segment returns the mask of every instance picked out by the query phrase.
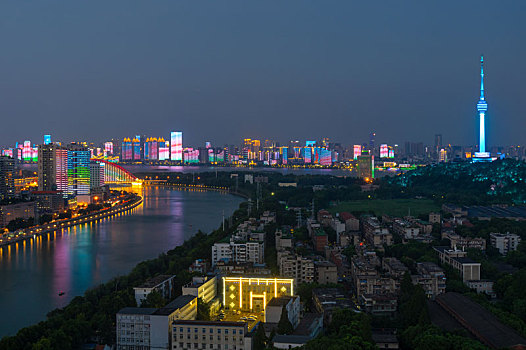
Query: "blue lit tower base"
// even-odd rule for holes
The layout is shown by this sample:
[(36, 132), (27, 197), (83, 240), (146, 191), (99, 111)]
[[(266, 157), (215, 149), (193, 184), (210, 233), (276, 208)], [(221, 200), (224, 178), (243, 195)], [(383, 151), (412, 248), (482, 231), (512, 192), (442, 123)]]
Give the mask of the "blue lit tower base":
[(484, 78), (483, 67), (483, 56), (481, 56), (481, 77), (480, 98), (477, 104), (477, 110), (479, 114), (479, 152), (475, 152), (473, 159), (472, 157), (473, 162), (485, 162), (492, 161), (495, 160), (491, 158), (490, 153), (485, 151), (485, 116), (487, 109), (487, 104), (485, 100), (484, 93), (483, 76)]

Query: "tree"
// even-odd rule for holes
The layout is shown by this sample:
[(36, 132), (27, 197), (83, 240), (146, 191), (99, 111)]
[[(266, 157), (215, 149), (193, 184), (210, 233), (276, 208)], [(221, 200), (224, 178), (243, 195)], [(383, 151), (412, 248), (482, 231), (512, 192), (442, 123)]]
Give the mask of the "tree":
[(266, 336), (264, 328), (262, 323), (260, 322), (259, 321), (253, 340), (253, 349), (256, 350), (265, 350), (268, 340)]
[(156, 308), (160, 308), (166, 305), (168, 303), (167, 302), (160, 293), (156, 290), (153, 291), (147, 295), (146, 299), (142, 301), (141, 306), (142, 307)]
[(210, 314), (210, 303), (205, 302), (202, 298), (198, 298), (197, 303), (197, 319), (207, 321), (211, 319)]
[(294, 330), (293, 326), (289, 319), (288, 314), (287, 308), (283, 306), (280, 319), (278, 323), (277, 329), (277, 333), (283, 335), (292, 334)]

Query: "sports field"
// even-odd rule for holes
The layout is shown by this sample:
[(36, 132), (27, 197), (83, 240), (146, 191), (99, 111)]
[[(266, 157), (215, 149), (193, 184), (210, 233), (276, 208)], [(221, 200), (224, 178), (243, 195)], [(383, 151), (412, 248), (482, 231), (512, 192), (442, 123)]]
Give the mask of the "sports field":
[(353, 213), (368, 213), (372, 211), (378, 216), (385, 214), (392, 216), (400, 217), (407, 216), (410, 211), (411, 216), (417, 216), (421, 214), (427, 214), (431, 212), (440, 210), (440, 206), (435, 203), (434, 201), (426, 199), (404, 199), (382, 200), (374, 200), (360, 200), (343, 202), (329, 209), (330, 213), (337, 213), (346, 211)]

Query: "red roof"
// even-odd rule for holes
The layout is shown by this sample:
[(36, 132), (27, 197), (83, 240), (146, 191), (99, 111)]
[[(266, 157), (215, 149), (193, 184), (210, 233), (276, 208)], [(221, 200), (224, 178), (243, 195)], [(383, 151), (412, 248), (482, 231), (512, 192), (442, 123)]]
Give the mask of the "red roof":
[(346, 212), (341, 212), (339, 215), (342, 220), (346, 221), (350, 219), (355, 219), (354, 215), (350, 214), (352, 213)]

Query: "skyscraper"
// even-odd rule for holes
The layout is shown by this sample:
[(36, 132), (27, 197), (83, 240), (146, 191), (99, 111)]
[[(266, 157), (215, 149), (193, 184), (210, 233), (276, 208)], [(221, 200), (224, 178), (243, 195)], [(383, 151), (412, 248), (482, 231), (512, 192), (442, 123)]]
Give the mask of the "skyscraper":
[(182, 132), (178, 131), (174, 132), (171, 132), (170, 145), (170, 160), (175, 161), (182, 161), (183, 150), (182, 145)]
[(484, 82), (483, 59), (482, 55), (480, 60), (481, 66), (481, 71), (480, 98), (477, 104), (477, 110), (479, 114), (479, 152), (475, 152), (475, 156), (472, 160), (476, 162), (479, 161), (491, 161), (489, 152), (486, 152), (485, 143), (485, 116), (487, 109), (487, 103), (485, 99), (484, 92)]
[(357, 166), (358, 172), (358, 177), (363, 179), (368, 182), (371, 181), (374, 177), (374, 155), (370, 154), (363, 154), (359, 156), (358, 157), (358, 162)]
[(56, 146), (52, 144), (46, 144), (38, 146), (38, 191), (53, 191), (57, 190), (56, 153)]
[(77, 196), (82, 195), (90, 195), (90, 152), (87, 148), (80, 145), (69, 145), (67, 151), (67, 170), (68, 194)]
[(6, 156), (0, 156), (0, 200), (15, 196), (14, 176), (15, 166), (13, 158)]
[(44, 144), (47, 145), (51, 144), (51, 135), (44, 135)]

